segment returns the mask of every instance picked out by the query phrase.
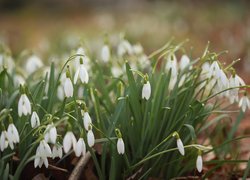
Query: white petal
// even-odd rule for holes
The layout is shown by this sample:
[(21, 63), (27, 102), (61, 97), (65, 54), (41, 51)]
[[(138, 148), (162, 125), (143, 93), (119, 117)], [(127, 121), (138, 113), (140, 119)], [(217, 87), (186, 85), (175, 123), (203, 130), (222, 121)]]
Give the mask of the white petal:
[(68, 78), (67, 77), (64, 84), (64, 88), (65, 96), (68, 97), (72, 97), (73, 95), (73, 85), (70, 79)]
[(27, 95), (24, 94), (23, 98), (24, 96), (24, 104), (27, 111), (27, 114), (31, 114), (31, 105), (29, 99), (28, 99)]
[(92, 147), (93, 146), (95, 142), (95, 138), (92, 130), (89, 130), (87, 134), (87, 140), (89, 147)]
[(18, 105), (18, 113), (19, 117), (21, 117), (23, 112), (22, 109), (24, 101), (23, 100), (23, 94), (22, 94), (19, 100)]
[(196, 167), (199, 173), (200, 172), (202, 171), (203, 163), (201, 155), (198, 155), (196, 162)]
[(71, 136), (70, 132), (67, 132), (63, 140), (63, 144), (64, 152), (67, 153), (68, 153), (72, 146), (71, 137)]
[(148, 80), (147, 83), (143, 85), (142, 92), (142, 98), (145, 98), (147, 100), (150, 98), (151, 94), (151, 86)]
[(80, 138), (76, 144), (75, 151), (75, 155), (78, 157), (80, 157), (82, 150), (82, 142), (80, 142)]
[(55, 144), (56, 143), (57, 133), (57, 132), (56, 128), (53, 124), (49, 132), (50, 136), (50, 140), (52, 144)]
[(92, 122), (91, 118), (90, 117), (88, 112), (85, 112), (84, 115), (84, 123), (83, 121), (85, 129), (88, 130), (89, 126)]
[(178, 149), (182, 156), (183, 155), (184, 157), (185, 152), (183, 144), (181, 140), (182, 139), (177, 139), (177, 145)]
[(35, 168), (39, 165), (40, 161), (40, 157), (36, 157), (34, 161), (34, 166)]
[(80, 65), (80, 76), (79, 74), (82, 83), (86, 83), (87, 84), (89, 80), (88, 72), (87, 71), (85, 67), (83, 66), (85, 65)]
[(77, 80), (79, 75), (80, 69), (78, 68), (74, 76), (74, 84), (76, 84)]
[(125, 148), (124, 143), (122, 138), (118, 138), (117, 144), (117, 148), (118, 154), (124, 154), (125, 150)]
[(190, 61), (189, 57), (187, 55), (183, 55), (181, 58), (180, 63), (180, 69), (183, 70), (189, 65)]

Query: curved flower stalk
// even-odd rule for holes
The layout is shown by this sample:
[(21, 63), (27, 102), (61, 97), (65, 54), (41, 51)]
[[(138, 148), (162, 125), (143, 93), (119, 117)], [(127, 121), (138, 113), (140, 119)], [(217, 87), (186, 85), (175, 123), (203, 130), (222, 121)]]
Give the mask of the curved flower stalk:
[(36, 152), (36, 156), (34, 161), (34, 165), (35, 169), (37, 167), (41, 168), (43, 164), (44, 164), (47, 169), (48, 167), (48, 160), (47, 158), (52, 156), (52, 152), (50, 148), (50, 147), (45, 140), (42, 140), (37, 148)]
[(44, 136), (44, 140), (48, 143), (56, 144), (54, 143), (56, 143), (57, 135), (57, 131), (55, 126), (52, 122), (51, 124), (47, 125)]
[(33, 111), (32, 115), (31, 116), (31, 126), (32, 128), (36, 128), (36, 127), (40, 126), (40, 119), (36, 111)]
[(76, 143), (76, 139), (72, 131), (68, 131), (64, 137), (63, 142), (63, 148), (65, 153), (68, 153), (73, 146), (73, 150), (75, 150)]
[(74, 77), (74, 83), (75, 85), (78, 79), (78, 77), (80, 78), (81, 82), (87, 84), (89, 80), (89, 76), (87, 71), (83, 63), (83, 59), (81, 57), (80, 60), (80, 66), (78, 67)]
[(26, 115), (25, 116), (29, 114), (31, 114), (31, 104), (26, 94), (25, 93), (21, 93), (23, 94), (21, 95), (18, 103), (18, 114), (20, 118), (22, 115)]

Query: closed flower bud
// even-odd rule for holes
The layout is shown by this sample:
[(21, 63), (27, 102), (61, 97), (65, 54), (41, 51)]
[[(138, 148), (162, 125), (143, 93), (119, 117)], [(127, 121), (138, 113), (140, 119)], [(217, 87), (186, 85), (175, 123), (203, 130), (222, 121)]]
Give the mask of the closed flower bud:
[(91, 126), (92, 121), (90, 117), (88, 112), (84, 112), (83, 117), (84, 128), (88, 131), (88, 128), (90, 124)]
[(196, 162), (196, 167), (199, 173), (200, 171), (201, 173), (203, 165), (203, 161), (201, 155), (198, 155)]
[(105, 61), (105, 63), (109, 61), (110, 57), (110, 50), (108, 46), (109, 45), (105, 45), (102, 47), (101, 54), (101, 58), (104, 63)]
[(67, 77), (64, 83), (64, 92), (66, 97), (73, 97), (73, 85), (70, 79), (70, 78)]
[(151, 86), (148, 80), (143, 86), (142, 91), (142, 99), (144, 99), (148, 100), (150, 98), (151, 94)]
[(177, 141), (177, 146), (180, 153), (180, 154), (184, 156), (185, 154), (185, 152), (183, 144), (180, 138), (178, 138)]
[(87, 133), (87, 140), (89, 147), (90, 147), (94, 146), (95, 140), (95, 139), (92, 129), (90, 129)]
[(125, 146), (122, 138), (118, 138), (117, 144), (117, 148), (118, 154), (124, 154), (125, 152)]
[(29, 114), (31, 114), (31, 105), (29, 100), (26, 94), (22, 94), (19, 100), (18, 105), (18, 114), (20, 118), (22, 115), (26, 115), (25, 116)]
[(36, 128), (36, 127), (40, 126), (40, 119), (36, 111), (35, 110), (32, 114), (31, 119), (31, 126), (32, 128)]

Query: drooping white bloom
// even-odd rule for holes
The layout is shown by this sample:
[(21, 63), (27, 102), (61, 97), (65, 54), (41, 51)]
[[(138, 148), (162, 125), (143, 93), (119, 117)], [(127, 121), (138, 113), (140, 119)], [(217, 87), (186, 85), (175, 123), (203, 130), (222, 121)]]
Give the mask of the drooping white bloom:
[(95, 140), (95, 139), (92, 129), (90, 129), (89, 131), (88, 129), (87, 136), (87, 140), (89, 147), (90, 147), (94, 146)]
[(7, 137), (9, 144), (10, 148), (13, 149), (14, 149), (14, 145), (15, 143), (19, 143), (20, 139), (19, 138), (19, 134), (14, 124), (12, 123), (10, 124), (9, 125), (7, 131)]
[(25, 116), (29, 114), (31, 114), (31, 105), (29, 100), (26, 94), (22, 94), (19, 100), (18, 105), (18, 114), (20, 118), (22, 115), (26, 115)]
[(38, 69), (42, 67), (43, 65), (42, 61), (39, 57), (35, 55), (31, 55), (27, 60), (25, 67), (27, 73), (28, 72), (30, 74), (34, 72)]
[(185, 152), (183, 144), (180, 138), (178, 138), (177, 141), (177, 146), (180, 153), (180, 154), (184, 156), (185, 154)]
[(178, 69), (176, 56), (173, 54), (172, 54), (167, 57), (167, 61), (165, 66), (165, 70), (166, 68), (167, 74), (171, 69), (171, 77), (169, 85), (169, 89), (172, 90), (174, 87), (177, 81)]
[(79, 157), (82, 155), (83, 157), (86, 153), (86, 146), (84, 141), (83, 138), (79, 138), (79, 139), (76, 144), (75, 151), (76, 156)]
[(201, 173), (203, 165), (203, 161), (201, 155), (198, 155), (196, 162), (196, 167), (199, 173), (200, 171)]
[(55, 144), (52, 149), (52, 157), (53, 159), (57, 157), (62, 158), (63, 153), (62, 150), (62, 146), (61, 145)]
[(243, 112), (244, 112), (248, 109), (250, 109), (250, 103), (249, 98), (245, 95), (240, 99), (239, 103), (239, 107), (241, 107)]
[(125, 147), (124, 142), (122, 138), (118, 138), (117, 144), (117, 148), (118, 154), (124, 154), (125, 152)]
[(57, 135), (57, 131), (55, 126), (52, 122), (51, 124), (47, 125), (45, 132), (44, 138), (47, 143), (49, 143), (49, 142), (53, 144), (57, 143), (56, 142)]
[(181, 70), (183, 70), (190, 64), (190, 60), (188, 56), (187, 55), (183, 55), (180, 60), (180, 65), (179, 65)]
[(115, 65), (111, 67), (111, 72), (114, 77), (118, 77), (122, 75), (124, 72), (122, 68), (116, 65)]
[(64, 83), (64, 92), (66, 97), (73, 97), (73, 85), (70, 79), (70, 78), (67, 77)]
[(77, 70), (74, 77), (74, 83), (75, 85), (79, 76), (80, 78), (80, 79), (82, 83), (86, 83), (87, 84), (89, 80), (89, 76), (87, 71), (84, 65), (82, 64), (81, 63)]
[(3, 150), (6, 149), (8, 146), (8, 144), (7, 131), (5, 130), (1, 132), (0, 141), (0, 147), (1, 151), (5, 151)]
[(83, 47), (79, 47), (76, 52), (76, 54), (81, 55), (83, 56), (77, 56), (74, 62), (75, 68), (75, 69), (79, 69), (78, 68), (80, 64), (80, 60), (81, 58), (83, 59), (83, 63), (86, 69), (89, 70), (90, 68), (90, 60), (88, 56), (87, 56)]
[(83, 121), (84, 127), (88, 132), (88, 129), (92, 122), (91, 117), (90, 117), (88, 112), (84, 112), (83, 117)]
[(57, 96), (59, 100), (63, 101), (65, 97), (64, 90), (64, 89), (62, 85), (59, 85), (57, 89)]
[(121, 57), (126, 54), (127, 54), (131, 55), (133, 52), (132, 46), (131, 45), (128, 41), (123, 39), (119, 44), (118, 46), (117, 53), (119, 57)]
[(230, 89), (228, 93), (228, 97), (230, 101), (231, 104), (235, 102), (238, 102), (239, 98), (238, 96), (239, 90), (240, 89), (235, 87), (244, 86), (245, 84), (245, 82), (237, 75), (232, 75), (229, 80), (229, 88), (233, 88), (234, 89)]
[(220, 69), (217, 77), (217, 81), (218, 91), (222, 91), (228, 88), (228, 86), (229, 82), (227, 77), (225, 73), (222, 69)]
[(43, 164), (44, 164), (47, 169), (48, 167), (48, 160), (47, 158), (52, 156), (52, 153), (50, 147), (46, 141), (44, 140), (42, 140), (37, 148), (36, 152), (36, 156), (34, 162), (34, 167), (36, 168), (38, 165), (40, 169), (41, 168)]
[(210, 67), (209, 76), (210, 77), (214, 76), (215, 77), (218, 79), (221, 75), (219, 74), (221, 74), (220, 70), (221, 70), (219, 65), (217, 61), (213, 61), (213, 62)]
[(36, 127), (40, 126), (40, 119), (36, 111), (33, 111), (31, 118), (31, 126), (32, 128), (36, 128)]
[(102, 61), (106, 63), (107, 62), (110, 60), (110, 50), (108, 45), (104, 45), (101, 50), (101, 57)]
[(150, 98), (151, 94), (151, 86), (148, 80), (143, 86), (142, 91), (142, 99), (144, 99), (148, 100)]
[(24, 85), (25, 84), (25, 80), (24, 77), (18, 74), (14, 76), (14, 83), (16, 87), (17, 85), (17, 87), (21, 85)]
[(74, 151), (75, 149), (76, 143), (76, 139), (73, 133), (74, 132), (68, 131), (64, 137), (63, 142), (63, 146), (65, 154), (66, 152), (67, 154), (72, 147), (73, 147)]
[(143, 52), (143, 46), (142, 48), (141, 44), (136, 44), (132, 46), (133, 53), (137, 55), (141, 55)]

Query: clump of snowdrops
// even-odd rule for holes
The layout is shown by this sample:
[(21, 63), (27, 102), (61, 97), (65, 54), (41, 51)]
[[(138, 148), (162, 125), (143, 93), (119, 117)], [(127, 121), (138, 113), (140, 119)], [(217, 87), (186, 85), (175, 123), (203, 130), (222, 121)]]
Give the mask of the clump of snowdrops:
[[(29, 163), (33, 163), (34, 168), (50, 167), (50, 163), (55, 164), (64, 160), (68, 155), (73, 154), (77, 157), (85, 157), (87, 152), (91, 154), (96, 170), (96, 176), (101, 179), (146, 179), (150, 177), (162, 177), (166, 179), (187, 174), (200, 175), (207, 173), (203, 168), (203, 156), (212, 151), (214, 147), (209, 144), (198, 144), (197, 136), (211, 126), (207, 121), (208, 117), (215, 112), (228, 113), (227, 108), (232, 106), (237, 109), (237, 103), (241, 112), (245, 112), (250, 106), (246, 90), (247, 86), (237, 74), (233, 66), (236, 61), (226, 66), (218, 61), (219, 55), (215, 53), (210, 53), (207, 47), (201, 57), (194, 58), (182, 47), (183, 43), (175, 45), (171, 42), (149, 55), (145, 54), (143, 48), (140, 44), (132, 44), (122, 37), (118, 42), (114, 44), (106, 39), (101, 48), (95, 49), (94, 52), (83, 46), (56, 55), (53, 62), (41, 59), (38, 55), (26, 53), (14, 59), (6, 46), (2, 45), (0, 51), (0, 121), (1, 125), (0, 148), (0, 173), (5, 178), (19, 179), (24, 167)], [(13, 158), (18, 160), (18, 165), (14, 166)]]

